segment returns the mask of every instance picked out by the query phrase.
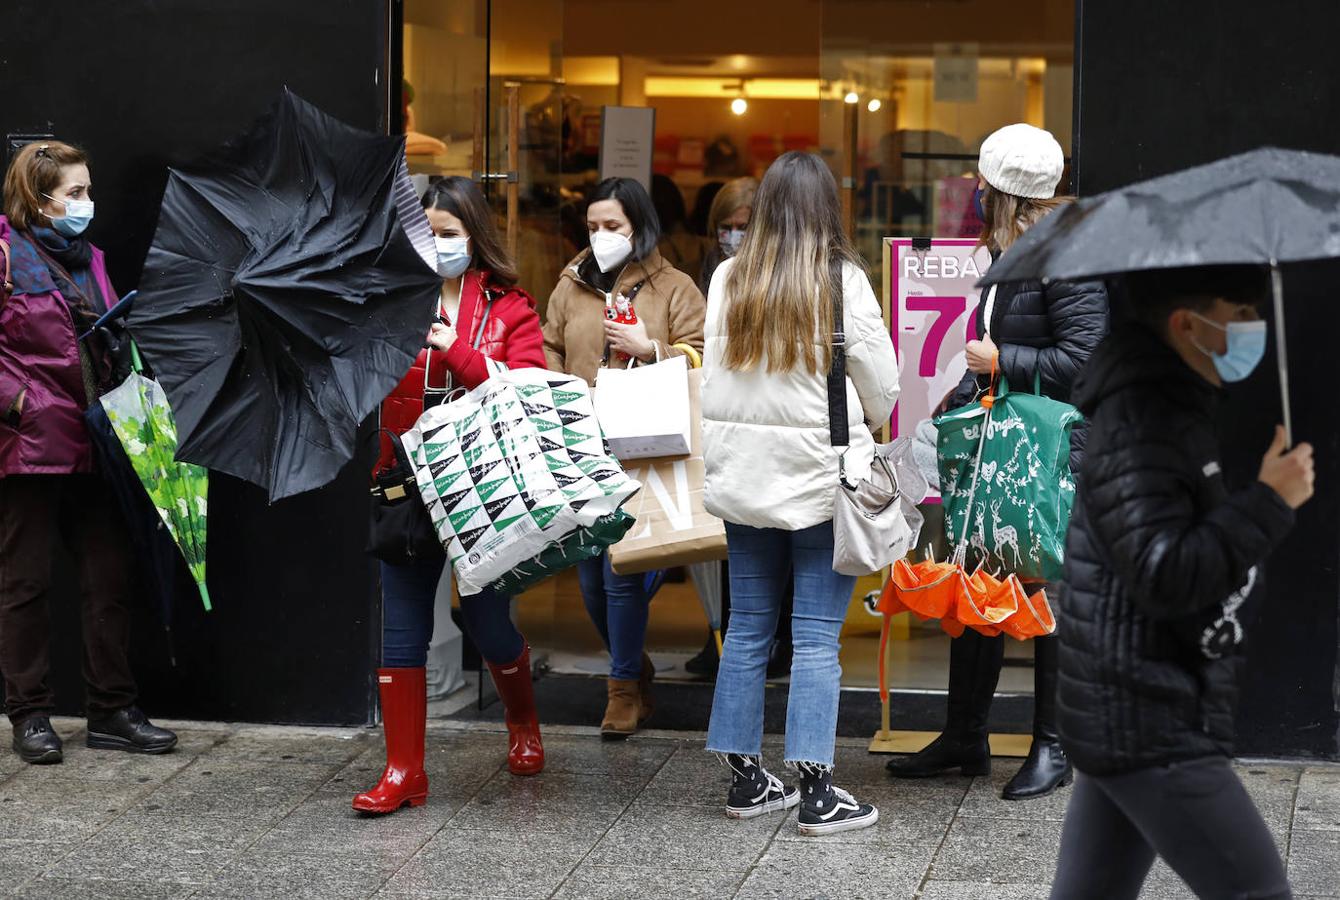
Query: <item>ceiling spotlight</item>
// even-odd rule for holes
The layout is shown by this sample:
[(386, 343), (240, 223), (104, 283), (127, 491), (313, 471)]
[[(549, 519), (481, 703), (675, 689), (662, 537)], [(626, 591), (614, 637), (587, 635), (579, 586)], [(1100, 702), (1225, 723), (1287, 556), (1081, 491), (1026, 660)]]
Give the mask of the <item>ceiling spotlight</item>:
[(855, 104), (859, 102), (859, 95), (854, 91), (849, 91), (844, 98), (844, 102), (847, 104)]
[(745, 114), (748, 108), (748, 102), (742, 97), (737, 97), (731, 101), (730, 108), (732, 113), (738, 116)]
[(882, 108), (882, 101), (878, 98), (872, 98), (867, 105), (868, 111), (872, 113), (877, 112)]

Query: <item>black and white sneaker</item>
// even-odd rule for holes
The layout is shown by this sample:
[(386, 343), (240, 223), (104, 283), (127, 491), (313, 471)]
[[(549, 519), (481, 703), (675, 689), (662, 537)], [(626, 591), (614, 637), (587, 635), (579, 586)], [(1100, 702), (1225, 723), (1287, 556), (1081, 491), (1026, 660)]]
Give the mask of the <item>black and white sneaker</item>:
[(824, 835), (873, 826), (879, 819), (878, 811), (873, 805), (859, 802), (847, 791), (832, 785), (832, 771), (801, 764), (800, 768), (802, 775), (802, 794), (798, 822), (799, 833), (808, 836)]
[(797, 788), (787, 786), (761, 766), (758, 760), (729, 753), (725, 758), (732, 771), (732, 783), (725, 810), (728, 818), (747, 819), (773, 812), (794, 808), (800, 801), (800, 794)]

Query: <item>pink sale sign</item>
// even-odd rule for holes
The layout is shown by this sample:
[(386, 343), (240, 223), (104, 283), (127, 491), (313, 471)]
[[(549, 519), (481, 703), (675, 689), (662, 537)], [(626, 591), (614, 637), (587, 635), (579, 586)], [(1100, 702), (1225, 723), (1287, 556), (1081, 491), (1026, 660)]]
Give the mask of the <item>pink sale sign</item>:
[(933, 239), (887, 238), (885, 257), (892, 338), (901, 367), (901, 394), (891, 423), (893, 436), (913, 435), (919, 423), (929, 418), (945, 396), (957, 386), (966, 371), (965, 344), (976, 337), (976, 313), (981, 294), (975, 284), (991, 263), (989, 252), (972, 239), (953, 238)]

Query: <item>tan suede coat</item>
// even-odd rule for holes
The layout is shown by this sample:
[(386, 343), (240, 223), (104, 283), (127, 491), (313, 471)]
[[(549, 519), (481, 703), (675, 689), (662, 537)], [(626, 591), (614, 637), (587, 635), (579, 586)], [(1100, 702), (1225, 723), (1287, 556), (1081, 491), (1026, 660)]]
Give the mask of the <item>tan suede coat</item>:
[[(656, 251), (647, 258), (628, 264), (618, 280), (614, 292), (628, 294), (640, 281), (644, 284), (632, 301), (638, 320), (646, 325), (648, 337), (656, 344), (658, 360), (685, 354), (675, 344), (685, 344), (702, 354), (706, 302), (692, 278), (670, 265)], [(590, 250), (585, 250), (566, 266), (549, 300), (543, 332), (547, 368), (581, 377), (593, 385), (604, 355), (605, 294), (582, 280), (576, 268)], [(607, 366), (623, 369), (628, 365), (613, 352)]]

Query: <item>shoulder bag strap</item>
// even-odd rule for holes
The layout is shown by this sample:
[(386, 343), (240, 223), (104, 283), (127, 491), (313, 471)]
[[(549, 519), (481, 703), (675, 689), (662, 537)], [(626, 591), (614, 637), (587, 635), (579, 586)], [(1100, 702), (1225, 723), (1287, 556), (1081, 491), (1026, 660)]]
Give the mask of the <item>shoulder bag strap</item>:
[(843, 286), (842, 272), (844, 263), (840, 257), (834, 256), (829, 263), (833, 311), (833, 333), (831, 337), (831, 351), (832, 359), (827, 380), (830, 440), (831, 446), (846, 448), (850, 442), (848, 419), (846, 385), (846, 367)]

